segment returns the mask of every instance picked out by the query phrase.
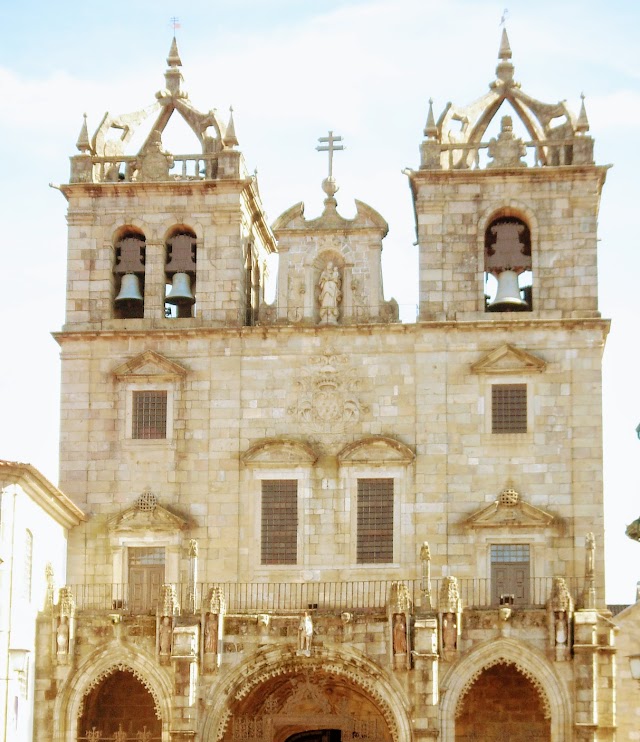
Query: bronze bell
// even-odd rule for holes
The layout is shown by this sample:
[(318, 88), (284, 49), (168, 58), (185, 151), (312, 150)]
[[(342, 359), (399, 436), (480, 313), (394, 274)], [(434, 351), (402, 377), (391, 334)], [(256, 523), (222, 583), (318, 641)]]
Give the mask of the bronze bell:
[(505, 270), (497, 275), (498, 285), (496, 295), (494, 299), (487, 307), (487, 311), (500, 312), (528, 311), (530, 307), (521, 297), (520, 288), (518, 282), (518, 275), (515, 271), (509, 270)]
[(143, 303), (144, 300), (140, 290), (140, 278), (134, 273), (122, 274), (120, 290), (114, 301), (116, 305), (134, 305), (139, 303)]
[(165, 298), (166, 303), (177, 305), (190, 305), (195, 303), (195, 298), (191, 291), (191, 279), (188, 273), (178, 272), (173, 275), (171, 289), (169, 293)]

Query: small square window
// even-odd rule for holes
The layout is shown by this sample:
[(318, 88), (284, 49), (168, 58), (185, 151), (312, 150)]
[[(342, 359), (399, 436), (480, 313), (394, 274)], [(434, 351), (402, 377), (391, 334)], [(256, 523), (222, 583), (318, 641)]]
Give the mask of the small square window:
[(165, 439), (167, 435), (167, 391), (133, 391), (132, 418), (132, 439)]
[(527, 433), (527, 384), (498, 384), (492, 386), (492, 433), (496, 434), (517, 433)]

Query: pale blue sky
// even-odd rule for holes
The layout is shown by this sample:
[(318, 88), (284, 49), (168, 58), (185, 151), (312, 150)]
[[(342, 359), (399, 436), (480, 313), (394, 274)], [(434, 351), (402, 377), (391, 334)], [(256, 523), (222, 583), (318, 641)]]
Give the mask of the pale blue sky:
[[(49, 335), (63, 323), (66, 246), (65, 200), (48, 182), (65, 182), (84, 110), (94, 131), (106, 109), (119, 114), (148, 105), (162, 86), (171, 34), (170, 17), (178, 15), (182, 26), (177, 33), (186, 87), (197, 108), (217, 108), (225, 119), (229, 105), (234, 105), (238, 139), (250, 169), (258, 168), (261, 193), (271, 221), (294, 202), (305, 200), (307, 216), (320, 211), (327, 156), (315, 153), (316, 139), (331, 129), (343, 136), (348, 150), (336, 155), (334, 171), (340, 185), (339, 208), (348, 217), (353, 211), (353, 197), (371, 204), (391, 225), (384, 252), (386, 293), (408, 309), (417, 303), (416, 254), (411, 199), (402, 167), (417, 167), (429, 96), (438, 115), (448, 100), (464, 105), (485, 92), (494, 75), (504, 2), (405, 0), (255, 0), (167, 2), (160, 0), (53, 3), (31, 0), (3, 6), (3, 44), (0, 50), (1, 144), (0, 196), (5, 225), (2, 252), (5, 312), (0, 373), (0, 457), (30, 462), (57, 481), (59, 367), (57, 347)], [(605, 495), (607, 506), (608, 601), (631, 602), (640, 572), (640, 546), (624, 537), (624, 526), (640, 514), (640, 444), (633, 430), (640, 421), (639, 351), (640, 243), (635, 218), (639, 211), (640, 144), (640, 2), (520, 0), (509, 3), (508, 27), (517, 79), (527, 93), (548, 103), (566, 99), (576, 113), (584, 90), (598, 164), (614, 163), (604, 190), (600, 220), (600, 289), (602, 314), (614, 319), (604, 361)]]

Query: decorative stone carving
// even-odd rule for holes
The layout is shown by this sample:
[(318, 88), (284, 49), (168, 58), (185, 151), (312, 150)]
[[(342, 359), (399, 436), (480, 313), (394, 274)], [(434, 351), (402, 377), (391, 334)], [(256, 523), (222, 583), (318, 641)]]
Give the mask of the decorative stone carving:
[(429, 611), (432, 607), (431, 580), (431, 559), (430, 548), (428, 542), (424, 541), (420, 550), (420, 558), (422, 570), (421, 593), (422, 605), (421, 607), (423, 611)]
[(450, 576), (445, 576), (442, 580), (439, 597), (440, 639), (440, 644), (444, 659), (448, 661), (454, 661), (458, 648), (458, 641), (461, 629), (461, 617), (462, 609), (457, 578)]
[(304, 614), (300, 619), (298, 630), (298, 649), (297, 654), (301, 654), (310, 657), (311, 655), (311, 648), (314, 630), (313, 621), (307, 610)]
[(151, 135), (148, 141), (145, 149), (140, 155), (135, 165), (138, 171), (136, 180), (145, 182), (148, 181), (153, 182), (169, 180), (169, 170), (173, 167), (174, 161), (173, 156), (162, 149), (161, 134), (158, 130), (154, 130)]
[(171, 655), (173, 627), (171, 615), (163, 615), (159, 620), (158, 633), (158, 649), (160, 657), (167, 657)]
[(320, 275), (318, 287), (319, 289), (319, 311), (321, 324), (337, 324), (339, 316), (339, 305), (342, 300), (342, 294), (341, 290), (342, 282), (339, 270), (330, 260)]
[(582, 608), (592, 610), (596, 608), (595, 568), (595, 551), (596, 545), (595, 540), (595, 536), (592, 532), (588, 532), (585, 538), (585, 581), (582, 599)]
[(50, 611), (53, 609), (55, 588), (54, 571), (50, 562), (47, 562), (45, 567), (46, 591), (46, 609)]
[(332, 432), (338, 432), (354, 426), (360, 419), (362, 412), (368, 411), (366, 407), (362, 406), (355, 392), (360, 388), (360, 379), (355, 369), (349, 366), (349, 360), (347, 355), (328, 350), (325, 354), (311, 357), (308, 366), (302, 370), (302, 376), (296, 382), (294, 387), (298, 393), (298, 401), (287, 410), (300, 420), (311, 425), (311, 430), (322, 431), (329, 425)]
[(408, 651), (406, 617), (401, 613), (397, 613), (393, 615), (393, 651), (394, 655), (406, 655)]
[(393, 612), (409, 613), (412, 609), (412, 602), (408, 587), (404, 582), (396, 582), (392, 582), (389, 601), (389, 606)]
[(489, 162), (486, 167), (490, 168), (527, 167), (526, 163), (520, 159), (526, 155), (526, 146), (522, 140), (514, 137), (513, 130), (513, 124), (510, 116), (504, 116), (501, 120), (501, 130), (497, 139), (493, 138), (490, 140), (488, 148), (489, 157), (493, 158), (493, 162)]
[(75, 628), (75, 600), (70, 586), (64, 586), (59, 590), (58, 615), (54, 620), (55, 630), (55, 653), (58, 663), (66, 664), (73, 651)]
[(196, 661), (198, 657), (199, 637), (199, 626), (196, 624), (184, 626), (174, 626), (171, 644), (171, 655), (172, 659), (187, 660), (191, 662)]
[(203, 603), (202, 629), (203, 639), (203, 664), (205, 672), (212, 671), (218, 668), (220, 664), (223, 644), (224, 628), (224, 618), (226, 611), (226, 603), (222, 587), (214, 584), (209, 590), (207, 598)]

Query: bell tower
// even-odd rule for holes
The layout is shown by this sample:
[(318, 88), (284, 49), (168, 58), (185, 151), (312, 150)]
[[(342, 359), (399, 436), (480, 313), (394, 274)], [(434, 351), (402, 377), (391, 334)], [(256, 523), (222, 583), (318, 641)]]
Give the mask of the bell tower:
[[(419, 246), (419, 320), (455, 320), (502, 319), (517, 311), (523, 319), (598, 318), (596, 255), (596, 231), (600, 195), (608, 167), (594, 165), (593, 148), (584, 102), (577, 118), (564, 102), (545, 104), (526, 94), (515, 80), (508, 34), (503, 29), (496, 75), (486, 94), (464, 108), (448, 103), (436, 122), (430, 101), (419, 170), (409, 171)], [(499, 134), (489, 137), (490, 124), (500, 119)], [(514, 122), (520, 125), (522, 138), (514, 132)]]
[[(225, 126), (214, 109), (204, 113), (195, 109), (184, 89), (180, 58), (174, 37), (168, 57), (164, 88), (157, 92), (154, 103), (136, 112), (120, 115), (105, 114), (94, 135), (90, 139), (85, 118), (77, 144), (79, 154), (71, 158), (70, 183), (61, 188), (69, 203), (69, 263), (66, 328), (116, 331), (124, 329), (167, 329), (179, 319), (181, 328), (207, 326), (231, 327), (254, 323), (263, 292), (266, 257), (275, 250), (274, 239), (265, 220), (255, 178), (248, 174), (237, 141), (232, 111)], [(162, 142), (170, 118), (180, 117), (193, 135), (194, 147), (186, 154), (169, 153)]]

